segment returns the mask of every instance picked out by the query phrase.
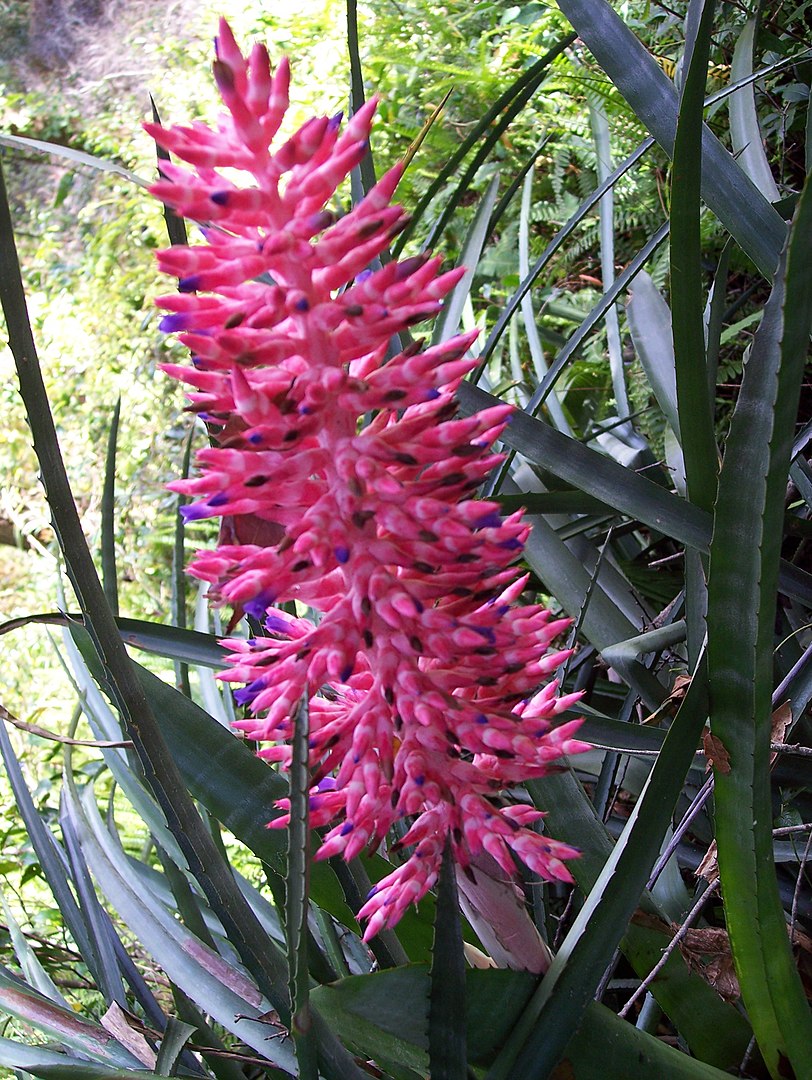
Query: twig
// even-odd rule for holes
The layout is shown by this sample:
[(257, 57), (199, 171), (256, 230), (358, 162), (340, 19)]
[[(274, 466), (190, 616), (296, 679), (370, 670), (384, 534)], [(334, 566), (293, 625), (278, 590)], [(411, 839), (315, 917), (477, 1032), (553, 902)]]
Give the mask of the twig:
[(770, 748), (771, 752), (780, 753), (784, 753), (796, 756), (812, 757), (812, 748), (793, 744), (788, 744), (777, 742), (770, 742)]
[(77, 739), (55, 733), (36, 724), (23, 721), (12, 714), (0, 703), (0, 718), (22, 731), (52, 741), (73, 746), (93, 747), (102, 749), (113, 748), (120, 748), (133, 749), (133, 744), (130, 740), (112, 741), (99, 741), (91, 739)]
[(812, 823), (806, 823), (797, 825), (777, 828), (773, 830), (773, 837), (776, 838), (802, 832), (812, 832)]
[(662, 872), (669, 859), (681, 841), (694, 819), (702, 809), (713, 788), (713, 774), (705, 780), (685, 814), (674, 830), (671, 839), (653, 867), (649, 880), (646, 887), (651, 890)]
[(668, 961), (671, 955), (685, 936), (706, 902), (715, 890), (715, 885), (708, 885), (691, 908), (674, 936), (664, 950), (660, 959), (628, 1000), (618, 1014), (620, 1018), (625, 1018), (633, 1005), (647, 990), (657, 977)]
[(810, 832), (800, 862), (798, 870), (791, 909), (790, 926), (790, 940), (793, 945), (797, 918), (797, 912), (801, 887), (805, 872), (806, 863), (812, 844), (812, 832)]

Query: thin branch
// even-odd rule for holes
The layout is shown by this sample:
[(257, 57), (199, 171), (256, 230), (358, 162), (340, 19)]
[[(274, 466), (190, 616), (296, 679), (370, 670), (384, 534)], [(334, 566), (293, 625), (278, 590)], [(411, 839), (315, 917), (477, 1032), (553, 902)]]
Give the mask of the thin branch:
[(706, 902), (716, 889), (715, 885), (710, 885), (702, 893), (689, 911), (680, 927), (664, 950), (660, 959), (628, 1000), (618, 1014), (619, 1018), (625, 1018), (633, 1005), (650, 987), (667, 963), (671, 955), (685, 936)]
[(134, 744), (131, 740), (111, 741), (99, 741), (91, 739), (78, 739), (58, 734), (33, 723), (23, 721), (12, 714), (0, 703), (0, 718), (20, 730), (47, 740), (73, 746), (93, 747), (102, 749), (113, 748), (133, 749)]
[(795, 940), (795, 931), (797, 919), (797, 912), (801, 888), (805, 873), (806, 864), (812, 844), (812, 832), (810, 832), (800, 862), (798, 870), (791, 908), (790, 927), (790, 941), (794, 946)]
[(773, 837), (776, 838), (786, 836), (797, 833), (806, 832), (812, 832), (812, 824), (808, 823), (797, 825), (777, 828), (773, 830)]
[(812, 757), (812, 748), (793, 744), (788, 744), (777, 742), (770, 742), (770, 751), (777, 753), (784, 753), (796, 756)]

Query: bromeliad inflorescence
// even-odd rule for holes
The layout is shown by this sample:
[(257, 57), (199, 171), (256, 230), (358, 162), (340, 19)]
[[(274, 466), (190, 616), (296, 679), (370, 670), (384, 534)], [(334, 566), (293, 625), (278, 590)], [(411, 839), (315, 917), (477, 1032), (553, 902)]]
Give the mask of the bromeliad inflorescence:
[[(179, 293), (159, 300), (165, 331), (177, 331), (192, 353), (192, 368), (165, 364), (168, 373), (192, 386), (191, 405), (217, 433), (216, 445), (197, 453), (202, 475), (170, 486), (199, 500), (184, 508), (187, 519), (223, 518), (220, 545), (197, 554), (189, 572), (210, 583), (210, 596), (261, 619), (269, 636), (227, 640), (230, 667), (220, 678), (245, 685), (235, 696), (252, 714), (236, 726), (265, 745), (260, 756), (286, 766), (294, 714), (303, 694), (310, 699), (311, 824), (328, 830), (317, 858), (341, 854), (348, 859), (383, 841), (397, 820), (408, 828), (396, 845), (409, 855), (373, 891), (359, 915), (368, 920), (366, 937), (394, 923), (437, 879), (447, 836), (462, 869), (484, 851), (512, 876), (515, 856), (543, 877), (571, 881), (563, 861), (577, 852), (531, 828), (540, 812), (496, 798), (505, 787), (545, 773), (555, 759), (587, 748), (573, 737), (580, 722), (554, 723), (579, 695), (557, 696), (556, 682), (543, 683), (568, 653), (548, 650), (566, 624), (541, 606), (517, 604), (526, 582), (515, 565), (529, 530), (518, 513), (502, 518), (497, 504), (471, 495), (501, 457), (492, 450), (512, 411), (504, 405), (456, 419), (455, 388), (476, 361), (466, 357), (473, 333), (425, 349), (419, 341), (390, 356), (392, 336), (436, 314), (463, 271), (440, 272), (439, 259), (420, 256), (368, 269), (406, 222), (403, 209), (389, 204), (403, 168), (395, 167), (344, 217), (326, 208), (342, 181), (365, 155), (375, 103), (366, 104), (340, 132), (340, 117), (311, 119), (273, 152), (269, 150), (287, 109), (289, 70), (284, 60), (272, 75), (266, 48), (256, 44), (246, 60), (222, 20), (213, 70), (226, 110), (216, 128), (146, 126), (153, 138), (192, 168), (166, 163), (153, 193), (184, 216), (203, 222), (204, 244), (161, 252), (161, 269), (180, 278)], [(317, 621), (290, 615), (275, 605), (291, 601), (320, 613)]]

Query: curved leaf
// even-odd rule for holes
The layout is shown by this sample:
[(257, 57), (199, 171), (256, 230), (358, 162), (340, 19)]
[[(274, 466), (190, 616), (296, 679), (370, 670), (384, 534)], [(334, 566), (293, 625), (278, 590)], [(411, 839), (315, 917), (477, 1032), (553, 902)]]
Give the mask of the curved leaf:
[[(426, 1075), (428, 1042), (424, 1004), (430, 978), (424, 966), (413, 967), (346, 979), (327, 987), (316, 988), (313, 995), (323, 1012), (346, 1034), (347, 1040), (363, 1054), (384, 1063), (394, 1077)], [(685, 1055), (618, 1018), (607, 1009), (593, 1002), (589, 1005), (582, 1025), (571, 1033), (559, 1076), (595, 1080), (610, 1077), (628, 1080), (723, 1080), (728, 1074)], [(467, 1031), (470, 1064), (482, 1067), (491, 1062), (533, 989), (535, 977), (526, 972), (493, 969), (466, 971)]]
[[(649, 53), (606, 0), (559, 0), (559, 6), (609, 77), (629, 103), (638, 118), (669, 155), (673, 153), (678, 111), (677, 90)], [(785, 223), (712, 133), (704, 127), (702, 137), (702, 198), (768, 280), (772, 278), (786, 234)]]
[[(765, 198), (773, 204), (781, 198), (764, 149), (755, 103), (754, 83), (750, 80), (728, 98), (731, 143), (738, 162)], [(733, 83), (748, 79), (753, 69), (753, 55), (757, 20), (750, 18), (738, 34), (731, 63), (730, 79)]]
[(773, 1077), (785, 1076), (785, 1058), (800, 1077), (812, 1077), (812, 1018), (791, 953), (773, 865), (769, 764), (772, 703), (772, 653), (784, 501), (794, 427), (812, 326), (812, 182), (808, 179), (799, 203), (786, 254), (782, 258), (745, 370), (722, 467), (710, 561), (708, 627), (708, 658), (711, 681), (711, 731), (730, 757), (725, 770), (715, 767), (715, 810), (719, 863), (729, 934), (743, 995), (764, 1059)]
[(584, 1013), (640, 899), (665, 834), (707, 714), (707, 693), (704, 671), (697, 671), (668, 733), (661, 752), (621, 836), (612, 851), (543, 980), (488, 1075), (488, 1080), (500, 1080), (519, 1075), (525, 1080), (545, 1080), (563, 1052), (571, 1032), (582, 1023)]

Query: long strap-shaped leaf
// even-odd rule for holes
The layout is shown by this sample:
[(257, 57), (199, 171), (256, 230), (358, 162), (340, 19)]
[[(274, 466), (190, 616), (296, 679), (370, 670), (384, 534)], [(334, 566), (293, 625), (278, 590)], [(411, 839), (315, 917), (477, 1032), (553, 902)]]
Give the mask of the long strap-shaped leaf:
[[(637, 116), (670, 157), (673, 153), (678, 111), (678, 96), (675, 87), (635, 35), (623, 22), (606, 0), (558, 0), (559, 6), (619, 91), (627, 100)], [(772, 278), (786, 233), (786, 226), (778, 214), (708, 128), (702, 128), (702, 195), (705, 202), (767, 278)]]
[(468, 229), (456, 266), (466, 267), (465, 274), (445, 301), (442, 309), (436, 319), (432, 336), (432, 345), (448, 341), (458, 332), (465, 304), (470, 294), (475, 269), (479, 264), (484, 246), (490, 234), (492, 214), (499, 186), (498, 172), (492, 179), (480, 202), (473, 220)]
[[(359, 32), (357, 14), (357, 0), (347, 0), (346, 6), (347, 20), (347, 40), (350, 63), (350, 111), (353, 116), (365, 103), (363, 75), (360, 55)], [(372, 189), (376, 181), (376, 177), (371, 148), (370, 147), (358, 167), (357, 174), (354, 169), (353, 181), (360, 180), (361, 191), (357, 192), (357, 197), (362, 197)], [(354, 202), (358, 201), (355, 190), (353, 192)]]
[(114, 408), (108, 438), (107, 455), (101, 505), (101, 558), (103, 587), (113, 614), (117, 617), (119, 610), (116, 558), (115, 545), (115, 490), (117, 445), (121, 408), (121, 398), (119, 397)]
[[(362, 1052), (384, 1063), (393, 1076), (425, 1076), (427, 1035), (423, 1008), (429, 977), (423, 964), (348, 979), (314, 990), (314, 996), (334, 1024), (347, 1034), (348, 1040)], [(554, 1075), (559, 1080), (724, 1080), (728, 1074), (694, 1059), (619, 1018), (608, 1009), (592, 1001), (578, 1030), (573, 1030), (564, 1063)], [(466, 1003), (469, 1062), (476, 1067), (488, 1065), (515, 1020), (534, 983), (528, 972), (493, 969), (466, 971)], [(511, 1072), (511, 1080), (526, 1080), (526, 1073)], [(389, 1062), (401, 1066), (396, 1073)]]
[(316, 1045), (313, 1038), (309, 992), (307, 921), (309, 884), (309, 801), (310, 775), (308, 766), (309, 754), (309, 717), (308, 696), (304, 693), (295, 715), (292, 759), (290, 771), (290, 823), (288, 829), (287, 873), (286, 882), (286, 928), (291, 1008), (291, 1028), (301, 1080), (318, 1080)]
[(488, 1075), (488, 1080), (505, 1080), (518, 1076), (525, 1080), (546, 1080), (581, 1020), (637, 906), (666, 831), (707, 715), (706, 671), (701, 665), (671, 726), (658, 759), (623, 832), (545, 976)]
[(812, 1077), (812, 1019), (791, 954), (773, 866), (769, 755), (776, 591), (785, 495), (793, 433), (812, 324), (812, 181), (808, 178), (770, 298), (745, 369), (722, 468), (710, 560), (708, 626), (712, 732), (729, 753), (729, 772), (716, 771), (716, 820), (719, 863), (727, 922), (742, 993), (765, 1061), (773, 1077), (788, 1075), (781, 1061), (789, 1059), (797, 1077)]
[[(680, 951), (676, 949), (652, 986), (652, 993), (696, 1058), (722, 1069), (737, 1067), (753, 1034), (746, 1020), (732, 1003), (723, 1000), (702, 976), (690, 970)], [(581, 849), (581, 857), (569, 865), (583, 893), (591, 892), (612, 850), (612, 842), (592, 803), (571, 771), (562, 771), (529, 783), (527, 787), (536, 805), (548, 813), (544, 823), (551, 835)], [(626, 931), (621, 948), (638, 975), (644, 977), (660, 959), (671, 938), (664, 915), (658, 911), (649, 893), (644, 892), (640, 902), (643, 918), (633, 918)], [(625, 738), (643, 730), (641, 726), (617, 722), (613, 726), (626, 729)], [(580, 733), (592, 741), (592, 736), (586, 725)]]
[(430, 981), (428, 1026), (428, 1039), (430, 1074), (433, 1080), (467, 1080), (467, 1044), (465, 1027), (466, 1009), (465, 963), (463, 952), (461, 919), (450, 840), (447, 836), (439, 882)]
[[(578, 490), (593, 496), (622, 514), (637, 520), (701, 552), (708, 551), (712, 522), (711, 515), (650, 480), (560, 432), (523, 411), (517, 410), (501, 437), (502, 442)], [(812, 575), (783, 560), (780, 577), (781, 592), (790, 597), (812, 604)], [(461, 413), (468, 415), (476, 410), (498, 404), (500, 400), (479, 387), (463, 382), (457, 390)]]
[[(112, 1066), (138, 1067), (140, 1061), (112, 1035), (99, 1025), (52, 1001), (25, 983), (0, 963), (0, 1012), (7, 1017), (13, 1017), (71, 1051), (78, 1053), (94, 1061), (108, 1063)], [(4, 1039), (0, 1051), (0, 1065), (8, 1059), (4, 1051), (10, 1044)], [(26, 1060), (22, 1053), (18, 1061)]]
[[(502, 442), (574, 487), (595, 497), (614, 508), (691, 547), (706, 551), (710, 536), (711, 517), (663, 487), (557, 431), (549, 425), (517, 409), (501, 438)], [(499, 399), (479, 388), (463, 381), (457, 392), (462, 412), (466, 414), (499, 403)]]
[[(703, 104), (715, 0), (693, 0), (690, 11), (696, 27), (692, 46), (689, 50), (674, 143), (670, 218), (671, 232), (670, 255), (672, 322), (677, 408), (687, 496), (691, 502), (710, 512), (715, 497), (718, 458), (706, 361), (701, 236), (701, 209)], [(695, 664), (705, 638), (705, 614), (707, 603), (706, 566), (697, 551), (685, 551), (685, 598), (689, 661)]]
[(702, 164), (702, 115), (711, 31), (715, 6), (714, 0), (698, 0), (701, 14), (682, 92), (674, 146), (671, 194), (671, 242), (670, 247), (671, 301), (677, 400), (681, 442), (685, 462), (687, 493), (691, 502), (711, 511), (716, 491), (717, 451), (713, 428), (711, 405), (705, 359), (700, 228)]

